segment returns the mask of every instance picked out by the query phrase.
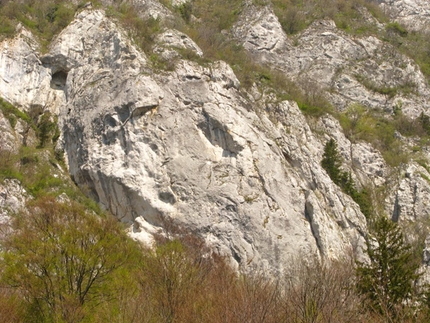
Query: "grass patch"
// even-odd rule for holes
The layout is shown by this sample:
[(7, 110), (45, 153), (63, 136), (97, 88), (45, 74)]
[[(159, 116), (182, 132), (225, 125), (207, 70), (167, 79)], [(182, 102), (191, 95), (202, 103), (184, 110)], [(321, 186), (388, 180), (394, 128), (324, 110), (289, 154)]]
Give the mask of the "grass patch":
[(390, 98), (394, 98), (397, 94), (401, 93), (405, 95), (412, 94), (410, 93), (415, 93), (416, 84), (407, 80), (398, 86), (394, 87), (386, 86), (382, 86), (377, 84), (371, 80), (360, 74), (355, 74), (354, 76), (357, 80), (359, 82), (363, 85), (369, 90), (373, 92), (388, 96)]
[(9, 103), (4, 100), (0, 98), (0, 110), (3, 114), (8, 120), (12, 128), (15, 128), (18, 119), (19, 119), (27, 123), (30, 123), (31, 121), (30, 117), (24, 112), (21, 111)]
[(380, 151), (388, 165), (395, 167), (403, 163), (407, 163), (411, 157), (410, 153), (396, 133), (397, 132), (406, 137), (415, 138), (420, 138), (420, 144), (415, 146), (411, 148), (412, 152), (421, 150), (421, 144), (426, 144), (430, 135), (430, 118), (423, 114), (415, 120), (411, 119), (404, 115), (398, 109), (393, 117), (387, 117), (382, 111), (376, 110), (369, 110), (361, 105), (355, 104), (350, 107), (345, 113), (339, 114), (340, 123), (347, 138), (354, 142), (362, 140), (371, 143), (373, 147)]
[(369, 0), (322, 0), (318, 1), (306, 0), (272, 0), (274, 11), (278, 18), (285, 32), (291, 35), (295, 34), (303, 30), (316, 20), (327, 19), (331, 19), (335, 22), (337, 27), (344, 30), (349, 33), (360, 35), (366, 34), (367, 35), (377, 33), (377, 28), (375, 24), (364, 19), (362, 10), (366, 10), (378, 21), (387, 21), (387, 18), (373, 1)]

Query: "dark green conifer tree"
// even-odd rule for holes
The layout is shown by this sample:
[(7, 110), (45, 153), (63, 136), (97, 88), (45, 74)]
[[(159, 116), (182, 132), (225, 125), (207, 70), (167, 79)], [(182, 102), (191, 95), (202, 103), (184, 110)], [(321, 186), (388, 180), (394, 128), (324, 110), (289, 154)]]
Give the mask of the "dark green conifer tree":
[(367, 246), (367, 254), (369, 258), (369, 262), (359, 262), (357, 266), (357, 285), (358, 291), (368, 299), (370, 304), (375, 311), (394, 321), (399, 318), (399, 313), (403, 313), (404, 307), (411, 306), (414, 296), (416, 282), (420, 275), (418, 274), (419, 262), (415, 259), (410, 246), (405, 243), (404, 237), (399, 226), (394, 222), (381, 215), (374, 223), (373, 232), (368, 238), (366, 242)]
[(369, 191), (365, 189), (358, 191), (353, 180), (350, 172), (346, 172), (341, 170), (342, 159), (338, 151), (335, 139), (331, 139), (325, 144), (323, 158), (321, 162), (322, 167), (326, 170), (331, 179), (336, 184), (358, 204), (363, 214), (369, 219), (373, 211), (371, 197)]
[(322, 167), (326, 170), (328, 174), (335, 184), (339, 184), (342, 176), (341, 167), (341, 158), (338, 151), (336, 141), (333, 139), (331, 139), (325, 144), (323, 158), (321, 162)]

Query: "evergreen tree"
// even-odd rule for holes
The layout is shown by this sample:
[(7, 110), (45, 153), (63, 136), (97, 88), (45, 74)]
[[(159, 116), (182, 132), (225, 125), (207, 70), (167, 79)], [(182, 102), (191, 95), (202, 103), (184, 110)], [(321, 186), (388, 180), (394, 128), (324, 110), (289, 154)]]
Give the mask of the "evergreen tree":
[(321, 162), (322, 167), (326, 170), (331, 179), (337, 184), (339, 184), (341, 180), (342, 175), (341, 166), (341, 158), (338, 151), (336, 141), (333, 139), (331, 139), (325, 144), (323, 158)]
[(420, 277), (417, 271), (419, 267), (419, 262), (415, 260), (410, 246), (405, 243), (403, 235), (398, 225), (385, 217), (381, 216), (374, 222), (373, 234), (366, 240), (367, 248), (367, 254), (369, 258), (369, 263), (358, 263), (357, 270), (357, 275), (358, 279), (357, 284), (358, 291), (368, 299), (373, 309), (388, 318), (395, 319), (402, 308), (409, 303), (413, 299), (415, 282)]
[(338, 185), (343, 191), (345, 193), (352, 197), (353, 200), (359, 205), (362, 212), (368, 219), (373, 211), (372, 205), (371, 198), (369, 191), (363, 189), (360, 191), (357, 190), (355, 184), (353, 180), (350, 172), (346, 172), (341, 170), (342, 159), (338, 151), (336, 141), (333, 139), (331, 139), (325, 144), (323, 158), (321, 162), (322, 167), (326, 170), (328, 174), (334, 183)]

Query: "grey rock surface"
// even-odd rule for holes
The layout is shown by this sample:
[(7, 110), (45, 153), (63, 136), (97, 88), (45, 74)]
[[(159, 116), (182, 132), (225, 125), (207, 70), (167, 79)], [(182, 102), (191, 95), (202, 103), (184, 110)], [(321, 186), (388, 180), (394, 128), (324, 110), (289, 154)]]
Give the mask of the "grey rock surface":
[[(380, 109), (390, 112), (396, 106), (401, 104), (403, 112), (412, 117), (418, 116), (422, 111), (427, 112), (430, 107), (430, 92), (426, 80), (417, 66), (412, 60), (396, 51), (392, 46), (372, 36), (368, 37), (357, 37), (349, 35), (335, 27), (335, 23), (329, 20), (317, 21), (292, 39), (285, 34), (277, 18), (269, 7), (264, 8), (248, 5), (242, 13), (238, 22), (233, 29), (233, 35), (253, 56), (257, 60), (287, 74), (290, 78), (301, 83), (304, 91), (311, 92), (324, 91), (337, 109), (344, 110), (353, 103), (359, 103), (369, 108)], [(395, 95), (382, 94), (384, 89), (396, 89)]]
[(258, 115), (249, 107), (258, 103), (249, 101), (238, 91), (240, 84), (230, 67), (223, 62), (215, 62), (206, 67), (187, 61), (179, 61), (174, 72), (158, 74), (152, 73), (144, 54), (135, 49), (121, 31), (99, 11), (82, 11), (52, 44), (51, 51), (40, 59), (52, 72), (47, 76), (62, 75), (62, 83), (58, 85), (64, 92), (64, 101), (59, 107), (59, 119), (63, 132), (63, 141), (72, 178), (80, 185), (89, 188), (93, 196), (100, 204), (131, 225), (131, 235), (150, 242), (152, 232), (158, 232), (165, 219), (177, 221), (204, 237), (213, 248), (229, 257), (235, 266), (244, 270), (257, 267), (280, 273), (290, 257), (298, 253), (317, 254), (326, 257), (339, 257), (359, 241), (366, 228), (365, 220), (357, 205), (334, 185), (319, 164), (323, 145), (313, 134), (295, 103), (286, 101), (278, 104), (280, 123), (274, 124), (264, 114)]
[(63, 91), (57, 91), (51, 81), (51, 69), (43, 65), (38, 52), (38, 45), (35, 39), (29, 31), (22, 27), (18, 26), (20, 29), (16, 37), (12, 39), (6, 39), (0, 43), (0, 92), (3, 98), (16, 105), (24, 108), (31, 113), (32, 110), (37, 111), (42, 111), (48, 109), (55, 113), (59, 113), (57, 109), (63, 99)]
[(0, 183), (0, 225), (3, 225), (9, 221), (11, 214), (15, 214), (24, 208), (25, 204), (28, 199), (28, 195), (24, 188), (22, 187), (20, 182), (16, 179), (11, 180), (5, 179), (4, 183)]
[(430, 2), (426, 0), (378, 0), (379, 4), (384, 11), (390, 14), (392, 18), (408, 27), (409, 29), (430, 32)]
[[(406, 221), (414, 221), (428, 210), (426, 203), (430, 186), (420, 173), (430, 177), (426, 171), (415, 164), (405, 165), (409, 177), (395, 177), (380, 153), (366, 142), (352, 143), (346, 138), (338, 121), (329, 116), (323, 117), (311, 128), (295, 102), (274, 100), (255, 89), (245, 93), (230, 66), (221, 60), (205, 65), (181, 59), (174, 51), (178, 46), (205, 55), (189, 37), (175, 30), (167, 30), (158, 37), (155, 52), (176, 59), (174, 71), (155, 72), (145, 53), (136, 48), (123, 30), (105, 16), (104, 11), (87, 9), (77, 14), (74, 20), (53, 42), (48, 53), (40, 55), (33, 37), (23, 29), (14, 39), (0, 42), (0, 96), (24, 110), (47, 109), (58, 115), (62, 147), (65, 151), (70, 174), (75, 182), (86, 189), (97, 202), (127, 224), (132, 237), (151, 244), (153, 235), (162, 232), (165, 221), (181, 224), (203, 237), (216, 251), (227, 256), (235, 267), (245, 271), (260, 268), (276, 274), (282, 273), (296, 255), (316, 255), (326, 258), (338, 258), (351, 251), (360, 252), (367, 229), (366, 220), (356, 203), (333, 183), (320, 164), (325, 144), (331, 137), (337, 140), (344, 162), (342, 167), (350, 172), (360, 186), (384, 187), (389, 179), (393, 184), (386, 200), (388, 213)], [(248, 7), (234, 30), (234, 35), (256, 59), (286, 73), (297, 81), (310, 80), (308, 90), (330, 90), (330, 99), (340, 111), (355, 101), (372, 108), (391, 109), (401, 101), (403, 112), (415, 117), (429, 107), (429, 90), (424, 78), (414, 63), (374, 37), (354, 38), (338, 30), (331, 21), (315, 22), (294, 41), (286, 36), (270, 9)], [(412, 83), (415, 91), (407, 95), (400, 91), (392, 98), (367, 89), (363, 80), (370, 80), (379, 86), (400, 87)], [(15, 134), (8, 137), (12, 149), (21, 139)], [(0, 129), (7, 129), (7, 123), (0, 118)]]

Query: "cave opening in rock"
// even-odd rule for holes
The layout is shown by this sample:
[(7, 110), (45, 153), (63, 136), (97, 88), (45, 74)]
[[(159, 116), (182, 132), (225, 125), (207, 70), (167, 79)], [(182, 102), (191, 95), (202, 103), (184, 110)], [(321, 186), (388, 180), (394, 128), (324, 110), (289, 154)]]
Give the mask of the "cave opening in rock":
[(67, 72), (63, 71), (58, 71), (52, 75), (51, 82), (51, 88), (54, 89), (60, 90), (64, 90), (65, 86), (66, 86), (67, 76), (68, 75)]

